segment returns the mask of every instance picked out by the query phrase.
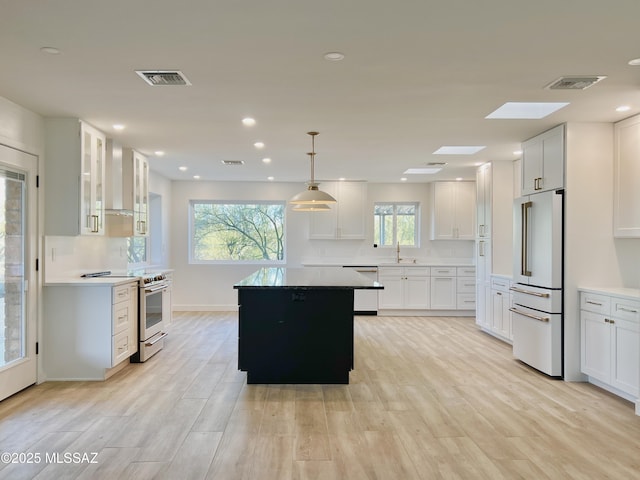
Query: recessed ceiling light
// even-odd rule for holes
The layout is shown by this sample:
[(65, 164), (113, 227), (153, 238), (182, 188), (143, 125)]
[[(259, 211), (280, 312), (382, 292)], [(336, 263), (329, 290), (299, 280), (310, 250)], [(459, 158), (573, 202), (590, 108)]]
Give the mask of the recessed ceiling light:
[(545, 117), (568, 105), (568, 102), (507, 102), (496, 110), (485, 117), (487, 119), (540, 119)]
[(636, 58), (629, 61), (628, 64), (632, 66), (640, 66), (640, 58)]
[(442, 146), (432, 154), (447, 155), (472, 155), (485, 148), (485, 146)]
[(400, 177), (400, 181), (405, 182), (407, 181), (407, 178), (406, 177), (402, 177), (401, 179)]
[(113, 127), (116, 130), (120, 131), (125, 129), (125, 125), (119, 124), (114, 124)]
[(419, 167), (415, 168), (409, 168), (402, 173), (407, 174), (433, 174), (437, 173), (443, 169), (440, 167)]
[(345, 55), (340, 52), (329, 52), (324, 55), (325, 59), (329, 61), (340, 61), (344, 59)]
[(246, 126), (253, 126), (256, 124), (256, 120), (252, 118), (248, 117), (247, 117), (243, 119), (242, 118), (242, 123)]
[(632, 107), (628, 106), (624, 105), (626, 106), (620, 106), (616, 108), (616, 111), (619, 112), (625, 112), (630, 110), (631, 108)]
[(521, 150), (517, 150), (512, 152), (514, 153), (512, 154), (516, 155), (520, 155), (524, 152)]
[(267, 158), (263, 158), (262, 161), (263, 163), (267, 164), (271, 163), (271, 158), (265, 157)]
[(345, 177), (341, 177), (337, 180), (341, 181), (345, 181), (347, 179)]
[(194, 175), (193, 178), (196, 179), (200, 179), (201, 178), (200, 175)]
[(188, 170), (188, 167), (184, 166), (180, 166), (179, 169), (180, 171), (184, 171), (183, 172)]
[(462, 177), (458, 177), (457, 176), (456, 181), (461, 181), (464, 179)]
[(270, 176), (266, 178), (270, 181), (273, 181), (274, 179), (274, 177), (272, 176)]
[(255, 148), (260, 149), (264, 148), (265, 144), (263, 142), (257, 141), (259, 142), (255, 142), (254, 145)]
[(165, 155), (165, 152), (163, 151), (155, 151), (154, 153), (155, 155), (160, 157)]
[(52, 55), (57, 55), (61, 53), (61, 52), (58, 48), (54, 47), (41, 47), (40, 50), (41, 52), (46, 53)]

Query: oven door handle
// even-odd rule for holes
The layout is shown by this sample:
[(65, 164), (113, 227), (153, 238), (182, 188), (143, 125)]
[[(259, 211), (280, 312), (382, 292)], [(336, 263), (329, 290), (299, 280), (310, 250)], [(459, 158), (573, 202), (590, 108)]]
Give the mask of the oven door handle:
[(168, 333), (162, 332), (161, 333), (157, 339), (156, 337), (153, 341), (147, 342), (146, 341), (145, 346), (149, 347), (153, 345), (167, 336), (168, 336)]
[(169, 286), (165, 284), (160, 284), (162, 285), (159, 285), (151, 287), (145, 287), (145, 293), (151, 293), (165, 289)]

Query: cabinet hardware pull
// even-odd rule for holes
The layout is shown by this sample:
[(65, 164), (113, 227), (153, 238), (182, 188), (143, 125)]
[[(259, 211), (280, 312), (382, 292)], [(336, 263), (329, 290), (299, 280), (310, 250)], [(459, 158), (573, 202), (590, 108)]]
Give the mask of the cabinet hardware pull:
[(549, 318), (547, 317), (542, 317), (527, 313), (520, 311), (515, 308), (509, 308), (509, 312), (510, 311), (514, 313), (528, 317), (538, 321), (545, 322), (545, 323), (549, 322)]
[(98, 215), (93, 215), (91, 216), (93, 219), (93, 227), (91, 231), (96, 234), (99, 230), (99, 221), (98, 223), (99, 218)]
[(602, 306), (602, 303), (595, 302), (588, 300), (586, 301), (585, 302), (585, 303), (594, 305), (598, 306)]
[(638, 311), (633, 309), (629, 309), (624, 307), (618, 307), (618, 310), (631, 313), (638, 313)]
[(604, 319), (605, 323), (610, 323), (610, 320), (606, 318)]
[(516, 292), (530, 295), (543, 298), (548, 298), (550, 295), (547, 293), (542, 293), (530, 291), (523, 290), (516, 287), (510, 287), (510, 290)]
[(609, 319), (609, 323), (611, 324), (615, 324), (615, 321), (611, 319), (610, 321)]
[(496, 292), (497, 295), (502, 296), (502, 293), (500, 292)]

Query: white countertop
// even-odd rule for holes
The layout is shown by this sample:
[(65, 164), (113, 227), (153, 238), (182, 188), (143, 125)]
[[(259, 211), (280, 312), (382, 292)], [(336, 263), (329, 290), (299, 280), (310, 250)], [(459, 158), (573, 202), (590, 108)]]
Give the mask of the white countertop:
[(122, 277), (106, 276), (104, 277), (81, 278), (77, 277), (62, 277), (50, 279), (45, 282), (44, 286), (86, 286), (111, 287), (133, 282), (138, 282), (140, 277)]
[(640, 300), (640, 289), (626, 288), (602, 287), (586, 287), (582, 286), (577, 288), (579, 289), (577, 290), (590, 293), (607, 295), (629, 299), (634, 300)]
[(433, 266), (470, 267), (476, 267), (472, 259), (465, 260), (463, 259), (426, 259), (416, 258), (414, 263), (413, 259), (408, 260), (404, 260), (398, 263), (393, 260), (384, 258), (374, 259), (369, 258), (357, 259), (349, 259), (310, 259), (302, 261), (302, 265), (306, 267), (323, 266), (335, 266), (350, 267), (367, 266), (376, 267), (409, 266), (418, 266), (429, 267)]

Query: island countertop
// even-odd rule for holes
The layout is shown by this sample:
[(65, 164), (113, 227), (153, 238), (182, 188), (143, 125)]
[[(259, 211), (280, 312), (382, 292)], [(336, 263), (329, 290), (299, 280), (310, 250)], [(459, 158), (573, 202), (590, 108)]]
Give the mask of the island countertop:
[(384, 289), (383, 285), (362, 275), (356, 271), (339, 267), (320, 267), (286, 268), (262, 268), (235, 284), (233, 289), (295, 288), (334, 289)]

